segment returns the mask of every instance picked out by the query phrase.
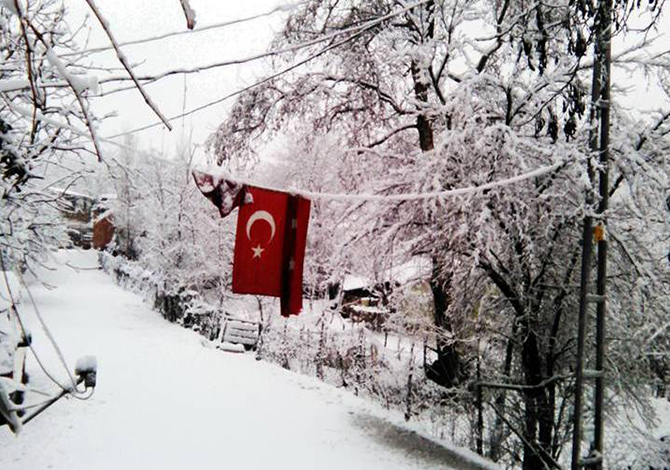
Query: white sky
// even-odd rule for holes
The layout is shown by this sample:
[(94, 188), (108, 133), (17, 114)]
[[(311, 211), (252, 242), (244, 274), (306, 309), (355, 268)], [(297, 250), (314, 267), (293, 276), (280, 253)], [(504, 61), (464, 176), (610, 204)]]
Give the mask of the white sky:
[[(264, 51), (275, 33), (281, 29), (283, 14), (277, 13), (271, 16), (232, 26), (203, 32), (195, 32), (146, 44), (125, 46), (123, 50), (137, 75), (150, 75), (178, 68), (187, 68), (243, 57)], [(232, 66), (186, 75), (176, 75), (146, 86), (147, 92), (165, 116), (170, 117), (181, 113), (185, 102), (186, 110), (207, 103), (254, 82), (255, 78), (262, 75), (262, 60), (251, 65)], [(139, 1), (97, 0), (96, 4), (102, 12), (118, 42), (135, 40), (175, 31), (186, 31), (186, 23), (179, 0), (145, 0)], [(191, 136), (192, 144), (200, 144), (217, 128), (233, 100), (213, 107), (172, 123), (174, 127), (172, 133), (162, 126), (135, 134), (142, 147), (160, 150), (164, 155), (173, 153), (177, 145)], [(117, 116), (103, 119), (100, 123), (99, 134), (106, 137), (157, 122), (158, 118), (145, 103), (137, 89), (92, 99), (92, 110), (99, 118), (116, 111)], [(276, 6), (294, 3), (290, 0), (248, 0), (241, 2), (214, 0), (191, 0), (191, 4), (197, 15), (196, 28), (255, 15), (273, 10)], [(109, 41), (95, 18), (91, 14), (87, 26), (90, 30), (89, 48), (107, 46)], [(76, 29), (88, 11), (86, 1), (80, 0), (76, 2), (68, 2), (70, 26)], [(100, 66), (121, 67), (113, 51), (91, 55), (92, 62)], [(107, 92), (119, 86), (111, 82), (102, 86), (100, 91)], [(127, 75), (125, 71), (119, 70), (112, 75)], [(102, 79), (104, 72), (95, 72)]]
[[(123, 48), (138, 75), (150, 75), (181, 67), (191, 67), (244, 57), (264, 51), (275, 33), (281, 29), (285, 14), (277, 13), (271, 16), (232, 26), (204, 32), (198, 32), (140, 45), (127, 46)], [(263, 60), (253, 63), (214, 69), (193, 74), (172, 76), (146, 87), (147, 91), (164, 115), (170, 117), (192, 108), (215, 100), (256, 81), (264, 73)], [(97, 4), (108, 22), (117, 40), (121, 42), (150, 37), (169, 32), (186, 30), (186, 23), (179, 0), (97, 0)], [(222, 120), (234, 98), (175, 122), (172, 133), (162, 126), (135, 134), (142, 147), (158, 150), (164, 155), (172, 154), (180, 142), (188, 140), (195, 145), (201, 145)], [(99, 135), (109, 136), (157, 122), (157, 117), (145, 103), (137, 90), (133, 89), (93, 100), (92, 109), (99, 118), (115, 111), (118, 116), (102, 119)], [(270, 11), (278, 6), (292, 4), (295, 0), (247, 0), (243, 2), (214, 0), (189, 0), (197, 15), (196, 29), (212, 24), (243, 18)], [(624, 99), (618, 96), (620, 104), (632, 110), (668, 108), (668, 98), (661, 95), (657, 82), (640, 73), (614, 69), (614, 82), (629, 87), (629, 96)], [(95, 18), (91, 17), (88, 22), (90, 33), (89, 47), (107, 46), (109, 42)], [(74, 28), (80, 24), (89, 7), (84, 0), (68, 3), (70, 25)], [(121, 67), (113, 52), (93, 54), (92, 60), (101, 67)], [(632, 43), (630, 37), (625, 40), (616, 37), (613, 47), (614, 54)], [(670, 37), (667, 33), (657, 42), (656, 50), (670, 50)], [(660, 32), (670, 23), (668, 12), (661, 23)], [(118, 84), (105, 84), (101, 90), (106, 93), (115, 88)], [(114, 75), (126, 75), (125, 71), (117, 70)], [(101, 78), (105, 72), (96, 72)]]
[[(640, 66), (630, 65), (623, 67), (614, 65), (612, 73), (613, 96), (620, 106), (636, 114), (654, 112), (663, 109), (667, 110), (670, 106), (670, 98), (662, 90), (657, 77), (648, 75)], [(667, 55), (670, 50), (670, 3), (665, 8), (662, 15), (657, 24), (656, 28), (649, 32), (648, 39), (653, 39), (652, 45), (648, 47), (648, 54), (657, 54), (663, 52)], [(613, 38), (612, 45), (612, 54), (613, 58), (625, 51), (635, 47), (642, 39), (640, 34), (632, 33), (625, 36), (621, 35)], [(640, 20), (632, 19), (628, 25), (632, 28), (640, 28), (648, 23), (649, 18), (648, 14), (642, 14)]]

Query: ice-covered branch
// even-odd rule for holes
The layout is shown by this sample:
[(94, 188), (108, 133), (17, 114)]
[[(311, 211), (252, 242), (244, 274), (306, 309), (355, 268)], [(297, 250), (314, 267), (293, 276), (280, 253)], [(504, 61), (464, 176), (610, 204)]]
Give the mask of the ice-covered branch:
[[(654, 126), (650, 129), (646, 129), (640, 133), (638, 141), (635, 146), (635, 151), (640, 151), (645, 145), (649, 141), (649, 137), (652, 136), (659, 131), (664, 124), (670, 120), (670, 111), (665, 111), (667, 112), (663, 113)], [(609, 193), (610, 197), (619, 189), (621, 184), (625, 180), (626, 175), (622, 173), (617, 178), (610, 189)]]
[(540, 383), (535, 385), (528, 385), (519, 383), (515, 384), (506, 383), (502, 382), (480, 382), (475, 384), (475, 385), (487, 388), (491, 388), (511, 390), (522, 391), (528, 390), (541, 389), (554, 382), (568, 379), (572, 377), (571, 375), (555, 375), (555, 376), (548, 378), (544, 380)]
[(42, 122), (52, 125), (58, 128), (66, 129), (70, 131), (74, 134), (81, 137), (91, 137), (88, 131), (84, 129), (81, 129), (68, 123), (54, 119), (44, 115), (38, 110), (34, 113), (33, 110), (17, 104), (6, 101), (9, 109), (17, 114), (27, 118), (32, 118), (34, 115), (36, 120)]
[[(331, 33), (322, 35), (315, 39), (286, 47), (274, 49), (269, 51), (251, 55), (237, 59), (226, 60), (189, 68), (177, 68), (158, 74), (147, 76), (137, 77), (137, 80), (153, 82), (157, 81), (172, 75), (200, 73), (207, 70), (234, 65), (239, 65), (267, 58), (294, 53), (304, 49), (336, 39), (342, 36), (351, 35), (349, 39), (358, 33), (366, 32), (386, 21), (426, 2), (424, 1), (407, 7), (400, 10), (363, 23), (358, 25), (335, 31)], [(128, 80), (124, 77), (111, 77), (100, 82), (103, 83)], [(342, 41), (336, 44), (343, 44)]]
[[(90, 86), (89, 82), (76, 77), (69, 72), (65, 65), (53, 50), (49, 42), (45, 39), (43, 34), (26, 18), (25, 21), (28, 26), (33, 32), (46, 51), (46, 57), (50, 64), (55, 68), (71, 89), (82, 112), (83, 116), (83, 120), (89, 131), (98, 159), (102, 161), (102, 152), (95, 128), (92, 121), (86, 100), (82, 96), (82, 91)], [(36, 107), (33, 112), (33, 119), (36, 119), (37, 111)]]

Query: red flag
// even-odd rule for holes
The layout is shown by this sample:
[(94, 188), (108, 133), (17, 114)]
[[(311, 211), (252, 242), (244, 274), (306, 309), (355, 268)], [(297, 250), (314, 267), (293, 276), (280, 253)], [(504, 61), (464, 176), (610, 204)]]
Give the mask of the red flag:
[(266, 189), (247, 186), (245, 190), (245, 202), (239, 210), (235, 247), (233, 273), (233, 292), (247, 294), (267, 295), (281, 297), (281, 315), (298, 314), (302, 307), (302, 277), (306, 239), (310, 208), (310, 201), (301, 197)]
[(233, 292), (238, 293), (276, 296), (281, 298), (281, 313), (285, 316), (300, 313), (302, 306), (302, 278), (306, 240), (310, 209), (310, 201), (304, 198), (281, 192), (249, 186), (230, 180), (215, 177), (209, 174), (193, 171), (194, 180), (201, 192), (217, 206), (222, 217), (226, 216), (236, 207), (240, 207), (235, 247), (233, 273)]

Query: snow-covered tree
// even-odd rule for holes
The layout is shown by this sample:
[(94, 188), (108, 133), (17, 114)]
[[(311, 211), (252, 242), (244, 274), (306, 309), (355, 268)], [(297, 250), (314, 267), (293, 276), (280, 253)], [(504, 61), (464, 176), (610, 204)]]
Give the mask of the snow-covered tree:
[[(434, 197), (356, 205), (346, 229), (348, 238), (403, 246), (407, 256), (426, 255), (433, 259), (432, 288), (440, 358), (432, 372), (445, 386), (487, 384), (484, 399), (496, 417), (491, 424), (489, 455), (500, 459), (502, 446), (508, 449), (507, 460), (519, 459), (525, 469), (539, 469), (559, 459), (570, 432), (578, 291), (581, 220), (595, 208), (585, 203), (594, 192), (591, 169), (597, 167), (591, 151), (590, 91), (596, 26), (601, 20), (595, 2), (430, 1), (409, 5), (402, 1), (311, 1), (290, 17), (273, 47), (300, 47), (290, 60), (276, 62), (277, 74), (240, 97), (229, 116), (210, 140), (210, 147), (219, 164), (253, 154), (262, 136), (324, 133), (353, 158), (345, 172), (357, 183), (349, 190), (382, 194), (425, 194), (490, 183), (545, 167), (541, 175), (501, 187), (452, 198)], [(651, 380), (653, 356), (667, 344), (667, 332), (654, 333), (654, 324), (666, 324), (670, 313), (657, 294), (668, 289), (666, 175), (663, 157), (668, 147), (669, 112), (635, 121), (613, 105), (612, 180), (609, 232), (612, 251), (610, 259), (609, 388), (613, 410), (629, 401), (635, 392)], [(634, 50), (618, 51), (615, 63), (643, 62), (652, 73), (669, 71), (667, 61), (643, 58), (644, 36)], [(639, 4), (616, 2), (611, 26), (617, 34), (626, 34), (628, 16), (639, 14)], [(648, 22), (653, 26), (661, 6), (651, 1)], [(305, 162), (315, 150), (307, 145), (294, 158)], [(476, 379), (470, 360), (480, 359), (482, 380)], [(502, 442), (511, 431), (521, 439)]]
[[(232, 219), (220, 219), (216, 210), (200, 193), (194, 184), (190, 170), (191, 154), (184, 149), (173, 159), (165, 159), (147, 152), (139, 151), (131, 141), (110, 160), (109, 171), (117, 196), (110, 206), (117, 235), (113, 251), (131, 261), (136, 261), (151, 277), (151, 281), (157, 290), (157, 302), (164, 302), (167, 298), (181, 309), (188, 303), (186, 299), (195, 296), (202, 297), (216, 306), (226, 297), (230, 283), (230, 270), (226, 269), (232, 258)], [(182, 318), (184, 311), (168, 315), (172, 321)]]
[(95, 80), (73, 61), (66, 61), (60, 57), (76, 49), (74, 34), (63, 20), (64, 12), (62, 1), (28, 2), (9, 0), (0, 3), (0, 50), (2, 54), (2, 66), (0, 70), (0, 170), (2, 180), (0, 214), (2, 237), (2, 254), (7, 266), (29, 266), (44, 249), (54, 245), (60, 238), (54, 202), (59, 192), (44, 192), (50, 187), (67, 188), (81, 177), (82, 168), (77, 155), (88, 153), (86, 142), (90, 142), (93, 125), (88, 109), (87, 94), (97, 86)]

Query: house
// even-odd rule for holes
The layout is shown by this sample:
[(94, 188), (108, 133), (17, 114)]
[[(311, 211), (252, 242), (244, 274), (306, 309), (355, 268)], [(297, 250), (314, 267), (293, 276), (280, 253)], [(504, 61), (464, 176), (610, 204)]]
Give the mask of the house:
[(86, 249), (93, 247), (101, 249), (111, 242), (114, 234), (114, 224), (108, 209), (109, 203), (116, 196), (110, 195), (93, 196), (67, 189), (55, 188), (49, 188), (49, 191), (55, 195), (55, 204), (65, 221), (68, 237), (73, 245)]
[(73, 191), (68, 189), (54, 188), (49, 188), (49, 192), (53, 193), (55, 197), (54, 201), (57, 208), (63, 217), (67, 228), (67, 234), (72, 245), (86, 249), (91, 248), (92, 234), (91, 223), (92, 213), (92, 209), (96, 201), (94, 197), (89, 195)]
[[(432, 269), (432, 263), (430, 259), (422, 257), (414, 257), (408, 261), (384, 270), (377, 277), (377, 281), (358, 275), (346, 275), (338, 289), (329, 289), (330, 298), (335, 301), (342, 317), (358, 322), (364, 322), (374, 329), (380, 329), (394, 310), (409, 324), (426, 322), (430, 323), (432, 316), (432, 295), (430, 288), (429, 281)], [(390, 307), (392, 295), (394, 297), (393, 308)]]

